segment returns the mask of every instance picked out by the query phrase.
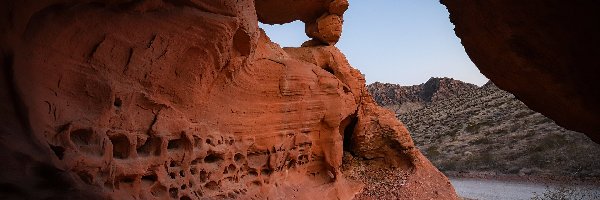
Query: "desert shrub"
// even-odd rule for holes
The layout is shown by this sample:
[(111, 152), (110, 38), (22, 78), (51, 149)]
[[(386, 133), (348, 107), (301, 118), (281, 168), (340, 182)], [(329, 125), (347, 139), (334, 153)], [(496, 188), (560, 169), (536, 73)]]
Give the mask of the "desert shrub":
[(482, 127), (492, 125), (492, 122), (487, 121), (483, 121), (485, 122), (482, 122), (474, 124), (469, 124), (465, 127), (465, 131), (473, 133), (478, 132)]
[(485, 151), (478, 154), (474, 154), (470, 156), (467, 157), (464, 162), (465, 167), (466, 167), (472, 170), (477, 170), (488, 169), (493, 168), (497, 166), (497, 160), (495, 160), (493, 153), (492, 155), (489, 151)]
[(531, 137), (535, 135), (536, 135), (536, 131), (534, 130), (528, 130), (525, 136), (527, 137)]
[(465, 127), (465, 131), (473, 133), (479, 131), (480, 128), (482, 128), (478, 125), (480, 124), (470, 124)]
[(480, 160), (479, 159), (480, 164), (486, 166), (486, 168), (494, 168), (497, 166), (497, 162), (498, 162), (494, 157), (489, 151), (485, 151), (487, 152), (482, 153), (479, 158)]
[(531, 114), (533, 114), (526, 110), (523, 110), (514, 115), (514, 119), (515, 118), (517, 119), (522, 118)]
[(446, 135), (447, 135), (453, 138), (458, 135), (459, 130), (458, 128), (454, 128), (452, 129), (447, 132), (446, 131)]
[(531, 147), (529, 151), (531, 153), (542, 152), (554, 149), (562, 146), (568, 143), (568, 141), (565, 137), (564, 135), (551, 134), (546, 136), (542, 139), (540, 141), (538, 145), (536, 146)]
[(520, 129), (522, 128), (520, 127), (524, 126), (521, 124), (525, 124), (527, 123), (522, 121), (521, 123), (517, 123), (517, 122), (514, 123), (510, 126), (508, 131), (511, 132), (515, 132)]
[(440, 156), (442, 154), (439, 151), (437, 146), (432, 146), (428, 148), (425, 152), (426, 156), (431, 159), (434, 159)]
[(536, 134), (535, 130), (527, 130), (524, 134), (520, 134), (511, 136), (512, 139), (516, 141), (525, 139), (535, 136)]
[(545, 117), (543, 118), (539, 121), (538, 120), (537, 124), (554, 123), (554, 121), (548, 118)]
[(537, 152), (530, 155), (528, 160), (530, 164), (525, 166), (529, 167), (534, 166), (539, 167), (543, 167), (547, 165), (548, 164), (548, 160), (546, 158), (542, 153), (538, 152)]
[(437, 167), (442, 171), (455, 171), (457, 170), (459, 165), (460, 165), (458, 161), (450, 159), (449, 160), (445, 160), (438, 164), (437, 164), (436, 168)]
[(492, 141), (487, 137), (481, 137), (483, 138), (479, 138), (475, 140), (469, 142), (469, 145), (474, 145), (487, 144), (491, 144), (494, 142)]
[(551, 188), (546, 185), (546, 190), (542, 194), (538, 194), (534, 192), (534, 197), (530, 198), (533, 200), (574, 200), (595, 199), (600, 199), (600, 194), (596, 191), (583, 191), (574, 187), (570, 186), (561, 186), (557, 188)]
[(498, 129), (494, 131), (493, 130), (492, 134), (499, 135), (506, 135), (510, 132), (507, 130), (502, 129)]

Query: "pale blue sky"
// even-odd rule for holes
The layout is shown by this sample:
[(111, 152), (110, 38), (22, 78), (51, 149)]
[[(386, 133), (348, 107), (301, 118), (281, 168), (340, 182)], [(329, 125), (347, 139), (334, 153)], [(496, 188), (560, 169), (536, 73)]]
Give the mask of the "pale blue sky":
[[(474, 65), (466, 54), (460, 40), (453, 31), (454, 26), (450, 23), (447, 9), (436, 0), (350, 0), (350, 7), (344, 16), (344, 23), (342, 37), (336, 45), (346, 56), (352, 66), (360, 70), (365, 76), (368, 84), (376, 81), (406, 85), (413, 85), (426, 82), (430, 77), (449, 77), (482, 86), (487, 80)], [(271, 39), (282, 46), (299, 46), (308, 39), (304, 32), (304, 23), (297, 21), (292, 23), (271, 26), (267, 25), (260, 25)]]

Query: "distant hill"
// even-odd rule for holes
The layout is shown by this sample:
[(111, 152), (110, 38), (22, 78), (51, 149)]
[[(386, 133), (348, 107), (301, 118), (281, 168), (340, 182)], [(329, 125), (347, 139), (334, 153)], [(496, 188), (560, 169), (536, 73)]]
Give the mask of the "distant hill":
[(401, 86), (396, 84), (382, 83), (376, 82), (367, 86), (367, 88), (374, 98), (380, 105), (399, 112), (400, 113), (405, 113), (409, 111), (419, 109), (426, 105), (450, 98), (457, 97), (477, 89), (476, 85), (452, 79), (453, 78), (430, 78), (427, 82), (419, 85), (409, 86)]
[(427, 83), (413, 86), (402, 86), (394, 84), (373, 83), (367, 87), (375, 99), (379, 104), (396, 112), (400, 120), (406, 124), (416, 144), (429, 159), (443, 172), (479, 172), (495, 174), (546, 175), (555, 175), (577, 177), (600, 177), (600, 146), (590, 140), (583, 134), (567, 130), (557, 125), (553, 121), (538, 113), (531, 110), (511, 94), (500, 89), (490, 82), (481, 87), (448, 78), (431, 78)]

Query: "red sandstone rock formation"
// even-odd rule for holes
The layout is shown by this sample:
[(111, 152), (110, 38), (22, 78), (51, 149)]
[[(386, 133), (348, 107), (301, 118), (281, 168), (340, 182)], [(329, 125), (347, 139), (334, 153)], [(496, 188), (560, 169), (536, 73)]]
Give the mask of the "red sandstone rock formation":
[(516, 0), (498, 1), (456, 0), (440, 0), (449, 9), (451, 21), (456, 25), (455, 30), (470, 57), (477, 67), (500, 88), (510, 92), (532, 109), (544, 114), (566, 128), (585, 133), (596, 142), (600, 144), (600, 84), (598, 84), (600, 49), (600, 25), (600, 19), (600, 2), (592, 0), (574, 1), (550, 0), (536, 0), (520, 1)]
[[(362, 183), (345, 179), (341, 168), (344, 149), (381, 167), (402, 169), (407, 175), (407, 184), (400, 189), (404, 198), (457, 198), (449, 182), (415, 147), (406, 129), (391, 112), (376, 106), (366, 89), (362, 75), (350, 66), (341, 52), (333, 46), (323, 46), (318, 44), (334, 44), (341, 33), (341, 16), (347, 5), (347, 1), (306, 1), (316, 3), (297, 8), (298, 1), (280, 1), (291, 4), (280, 5), (273, 1), (256, 1), (257, 15), (254, 0), (192, 1), (178, 0), (114, 1), (103, 3), (92, 1), (57, 1), (23, 2), (1, 1), (3, 10), (1, 48), (2, 69), (1, 115), (4, 120), (0, 127), (0, 151), (4, 163), (0, 169), (2, 198), (43, 198), (182, 199), (229, 198), (252, 199), (350, 199), (361, 191)], [(318, 46), (282, 49), (257, 28), (258, 17), (266, 23), (283, 23), (299, 19), (307, 22), (307, 33), (318, 41), (311, 44)], [(276, 12), (286, 6), (296, 8), (293, 12)]]

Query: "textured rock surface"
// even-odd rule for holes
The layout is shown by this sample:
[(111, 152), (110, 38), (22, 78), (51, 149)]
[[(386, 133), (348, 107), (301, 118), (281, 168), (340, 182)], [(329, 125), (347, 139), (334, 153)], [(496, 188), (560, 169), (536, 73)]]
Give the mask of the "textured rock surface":
[[(4, 199), (42, 198), (183, 199), (224, 198), (257, 199), (349, 199), (364, 191), (360, 179), (345, 179), (356, 170), (342, 168), (344, 150), (353, 154), (360, 163), (400, 171), (408, 184), (401, 188), (403, 198), (457, 198), (447, 178), (434, 167), (415, 147), (406, 129), (391, 112), (377, 106), (367, 92), (362, 75), (350, 66), (341, 52), (333, 46), (320, 46), (283, 49), (271, 42), (258, 27), (254, 1), (247, 0), (199, 1), (114, 1), (104, 3), (86, 1), (2, 2), (2, 49), (2, 116), (0, 150), (4, 164), (0, 168), (0, 196)], [(343, 10), (344, 2), (320, 4), (329, 11), (315, 12), (320, 16), (339, 15)], [(271, 10), (258, 9), (259, 18)], [(290, 19), (304, 19), (300, 13)]]
[(478, 68), (500, 88), (510, 92), (531, 108), (547, 116), (566, 128), (584, 133), (600, 144), (600, 85), (597, 80), (600, 69), (598, 59), (600, 55), (600, 26), (595, 26), (600, 22), (599, 1), (589, 0), (578, 1), (544, 0), (521, 1), (515, 0), (502, 1), (452, 0), (440, 0), (449, 9), (451, 21), (456, 26), (455, 31), (465, 48), (467, 53)]

